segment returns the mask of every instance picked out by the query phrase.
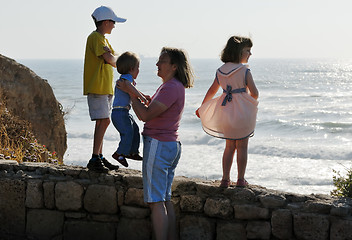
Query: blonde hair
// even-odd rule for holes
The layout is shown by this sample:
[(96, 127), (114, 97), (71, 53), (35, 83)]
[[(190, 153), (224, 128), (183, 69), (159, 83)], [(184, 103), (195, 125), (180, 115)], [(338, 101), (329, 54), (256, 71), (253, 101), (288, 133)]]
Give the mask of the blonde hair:
[(188, 59), (187, 54), (184, 50), (180, 49), (167, 47), (163, 47), (161, 51), (160, 55), (165, 54), (167, 54), (170, 58), (170, 63), (176, 65), (177, 69), (175, 74), (175, 78), (179, 80), (184, 86), (185, 88), (189, 88), (193, 87), (194, 81), (194, 75), (193, 70), (190, 64)]

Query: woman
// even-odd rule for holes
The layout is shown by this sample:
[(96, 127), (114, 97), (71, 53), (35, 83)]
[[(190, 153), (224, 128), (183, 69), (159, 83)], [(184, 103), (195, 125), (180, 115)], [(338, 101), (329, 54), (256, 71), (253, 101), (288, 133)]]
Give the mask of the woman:
[[(143, 177), (144, 201), (148, 203), (152, 213), (152, 218), (153, 226), (157, 240), (166, 239), (177, 239), (176, 224), (176, 220), (175, 213), (171, 201), (171, 187), (174, 176), (174, 172), (179, 160), (181, 152), (181, 144), (178, 138), (178, 129), (184, 107), (185, 97), (185, 88), (189, 88), (193, 86), (193, 73), (185, 52), (179, 49), (164, 47), (161, 52), (157, 63), (158, 71), (157, 75), (162, 78), (162, 83), (152, 98), (149, 104), (145, 105), (137, 98), (131, 94), (132, 105), (136, 114), (141, 120), (145, 122), (144, 129), (142, 133), (144, 142), (143, 157)], [(119, 88), (127, 92), (123, 82), (119, 82)]]

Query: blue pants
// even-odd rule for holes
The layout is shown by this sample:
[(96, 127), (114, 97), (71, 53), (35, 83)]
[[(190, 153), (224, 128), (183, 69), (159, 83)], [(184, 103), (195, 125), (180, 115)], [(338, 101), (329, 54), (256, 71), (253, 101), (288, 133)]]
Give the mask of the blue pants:
[(113, 109), (112, 112), (111, 117), (113, 124), (117, 130), (120, 134), (120, 142), (116, 152), (123, 155), (128, 155), (136, 153), (139, 153), (140, 137), (139, 128), (133, 118), (129, 113), (129, 109)]

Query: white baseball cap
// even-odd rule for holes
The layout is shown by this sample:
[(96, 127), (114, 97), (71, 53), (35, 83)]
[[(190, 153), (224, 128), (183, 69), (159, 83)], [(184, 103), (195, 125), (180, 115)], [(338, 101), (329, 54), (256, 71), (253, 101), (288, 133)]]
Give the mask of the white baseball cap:
[(100, 21), (107, 20), (111, 20), (117, 22), (121, 22), (121, 23), (126, 21), (128, 19), (121, 18), (116, 16), (116, 15), (113, 10), (109, 7), (105, 6), (101, 6), (94, 10), (94, 11), (91, 16), (98, 22)]

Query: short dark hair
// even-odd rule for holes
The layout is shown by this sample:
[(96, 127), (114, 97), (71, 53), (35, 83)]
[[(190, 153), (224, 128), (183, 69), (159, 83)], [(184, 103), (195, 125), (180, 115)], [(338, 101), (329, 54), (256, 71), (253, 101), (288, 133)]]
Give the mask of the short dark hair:
[(137, 55), (137, 54), (130, 52), (125, 52), (118, 57), (116, 62), (117, 70), (120, 74), (126, 74), (130, 72), (139, 62), (140, 61), (138, 56)]
[(254, 46), (250, 38), (238, 36), (233, 36), (228, 39), (228, 40), (226, 45), (222, 51), (221, 56), (221, 61), (225, 63), (230, 62), (239, 63), (242, 51), (245, 47), (250, 47)]
[(99, 28), (105, 20), (99, 21), (96, 20), (95, 17), (92, 16), (93, 19), (95, 24), (96, 28)]

